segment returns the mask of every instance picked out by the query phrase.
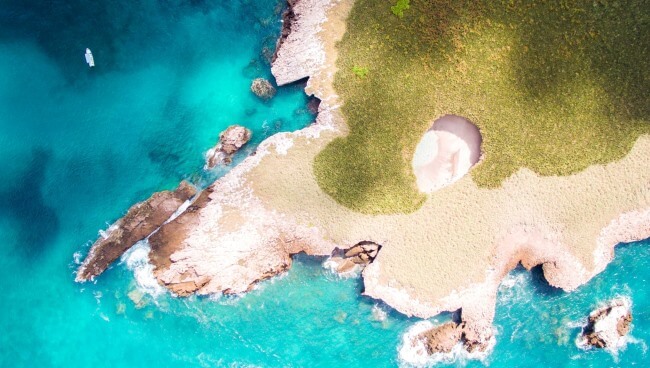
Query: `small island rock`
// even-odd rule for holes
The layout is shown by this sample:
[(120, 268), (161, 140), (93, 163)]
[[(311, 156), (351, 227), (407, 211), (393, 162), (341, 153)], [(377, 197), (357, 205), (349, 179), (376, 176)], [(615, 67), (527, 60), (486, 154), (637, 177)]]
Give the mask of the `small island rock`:
[(611, 350), (615, 350), (619, 347), (625, 344), (625, 337), (629, 332), (632, 319), (630, 299), (625, 298), (618, 298), (611, 301), (606, 305), (593, 311), (589, 316), (587, 324), (583, 329), (580, 344), (600, 348), (606, 348)]
[(251, 139), (252, 134), (250, 130), (242, 126), (236, 125), (232, 125), (224, 131), (220, 133), (218, 144), (206, 153), (206, 162), (205, 169), (211, 169), (221, 163), (229, 164), (232, 160), (232, 155), (236, 152)]
[(268, 100), (275, 96), (276, 91), (272, 84), (267, 80), (263, 78), (257, 78), (252, 81), (251, 87), (251, 91), (256, 95), (264, 100)]

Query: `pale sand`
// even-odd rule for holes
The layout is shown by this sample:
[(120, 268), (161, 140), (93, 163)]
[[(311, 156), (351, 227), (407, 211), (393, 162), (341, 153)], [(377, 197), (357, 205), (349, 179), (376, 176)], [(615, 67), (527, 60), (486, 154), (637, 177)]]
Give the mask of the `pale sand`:
[[(628, 156), (617, 162), (595, 167), (567, 177), (540, 177), (526, 169), (521, 169), (497, 189), (478, 188), (469, 175), (431, 194), (422, 208), (412, 214), (371, 216), (353, 212), (339, 205), (318, 187), (312, 168), (313, 157), (332, 139), (345, 133), (345, 124), (337, 108), (339, 101), (331, 86), (334, 70), (334, 45), (344, 32), (344, 20), (353, 0), (342, 0), (330, 8), (322, 0), (302, 0), (298, 5), (309, 8), (312, 17), (327, 10), (328, 22), (316, 28), (321, 43), (310, 46), (325, 49), (324, 67), (310, 78), (307, 89), (323, 100), (316, 124), (297, 132), (275, 135), (261, 144), (256, 155), (248, 158), (214, 185), (213, 200), (201, 211), (199, 224), (183, 243), (184, 248), (172, 256), (174, 263), (165, 274), (164, 279), (209, 277), (211, 281), (198, 292), (245, 291), (256, 278), (287, 260), (290, 253), (328, 254), (337, 246), (343, 248), (367, 240), (384, 245), (376, 260), (364, 270), (365, 295), (380, 299), (405, 314), (427, 318), (447, 310), (463, 309), (463, 318), (475, 327), (478, 338), (490, 339), (496, 289), (503, 276), (520, 261), (528, 267), (543, 263), (544, 273), (551, 284), (570, 291), (600, 272), (611, 259), (613, 247), (619, 242), (650, 238), (650, 171), (646, 163), (650, 153), (650, 136), (641, 136)], [(290, 69), (279, 69), (286, 73), (283, 81), (302, 76), (301, 69), (292, 78)], [(298, 33), (292, 42), (301, 42)]]
[(471, 167), (478, 162), (481, 155), (481, 136), (477, 127), (467, 120), (461, 117), (452, 115), (446, 115), (435, 121), (431, 129), (425, 133), (416, 147), (412, 161), (412, 165), (418, 188), (421, 192), (428, 193), (438, 190), (453, 183), (468, 173)]

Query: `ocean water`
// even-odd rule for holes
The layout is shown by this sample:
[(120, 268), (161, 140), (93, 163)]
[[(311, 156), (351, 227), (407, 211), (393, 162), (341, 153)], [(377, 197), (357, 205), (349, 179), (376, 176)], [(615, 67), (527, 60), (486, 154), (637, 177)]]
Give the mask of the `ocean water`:
[[(76, 262), (99, 233), (134, 204), (155, 191), (172, 188), (183, 178), (203, 185), (226, 171), (203, 173), (203, 153), (217, 142), (218, 133), (231, 124), (243, 124), (254, 131), (254, 141), (240, 159), (271, 133), (301, 129), (313, 120), (300, 84), (280, 88), (275, 99), (261, 102), (248, 89), (254, 77), (271, 77), (266, 59), (280, 31), (279, 14), (283, 4), (280, 0), (217, 1), (205, 0), (119, 0), (96, 2), (77, 0), (4, 0), (0, 1), (0, 251), (0, 367), (122, 367), (143, 366), (182, 367), (399, 367), (398, 349), (403, 333), (416, 322), (375, 301), (361, 296), (362, 284), (358, 278), (340, 279), (321, 266), (323, 259), (300, 256), (287, 274), (264, 283), (248, 295), (237, 298), (175, 298), (143, 282), (142, 244), (93, 283), (74, 283)], [(650, 250), (648, 241), (619, 247), (615, 261), (593, 281), (570, 295), (549, 287), (538, 272), (513, 271), (500, 291), (496, 322), (498, 333), (494, 352), (482, 362), (457, 359), (449, 365), (510, 367), (515, 366), (647, 366), (647, 344), (650, 340)], [(593, 307), (617, 294), (631, 297), (634, 306), (633, 341), (616, 356), (603, 351), (581, 351), (574, 343), (581, 322)], [(89, 70), (82, 57), (86, 47), (92, 48), (97, 67)], [(155, 296), (142, 294), (146, 286)]]

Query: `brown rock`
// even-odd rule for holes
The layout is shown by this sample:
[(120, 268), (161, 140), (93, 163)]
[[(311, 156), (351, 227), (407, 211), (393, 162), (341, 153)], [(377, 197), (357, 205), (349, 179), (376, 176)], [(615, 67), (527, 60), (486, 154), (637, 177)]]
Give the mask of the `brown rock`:
[(191, 281), (183, 282), (172, 284), (165, 285), (168, 289), (177, 295), (183, 297), (190, 295), (201, 288), (208, 283), (209, 279), (208, 278), (204, 278), (197, 281)]
[(187, 237), (187, 235), (192, 228), (198, 224), (198, 211), (211, 201), (210, 196), (212, 192), (212, 187), (208, 187), (200, 193), (190, 206), (181, 214), (173, 220), (161, 226), (156, 233), (149, 237), (149, 242), (151, 249), (149, 256), (151, 261), (155, 268), (153, 273), (156, 274), (162, 270), (168, 268), (171, 264), (170, 256), (175, 252), (183, 247), (183, 242)]
[(449, 353), (453, 348), (456, 345), (461, 341), (463, 331), (462, 326), (454, 322), (449, 322), (431, 329), (422, 333), (419, 338), (424, 340), (425, 346), (429, 355), (436, 353)]
[(253, 80), (250, 88), (253, 93), (257, 96), (265, 100), (268, 100), (275, 96), (276, 91), (272, 84), (268, 80), (261, 78), (257, 78)]
[(617, 331), (619, 335), (620, 336), (624, 336), (628, 334), (630, 329), (630, 325), (632, 321), (632, 317), (631, 313), (628, 312), (624, 317), (618, 320), (617, 325)]
[(232, 125), (219, 134), (219, 141), (216, 146), (209, 150), (206, 156), (206, 168), (210, 169), (221, 163), (228, 164), (232, 161), (232, 155), (236, 152), (251, 139), (252, 134), (250, 130), (242, 126), (236, 125)]
[[(597, 309), (590, 313), (587, 324), (583, 329), (582, 333), (584, 340), (587, 344), (597, 348), (605, 348), (610, 346), (614, 347), (618, 345), (618, 339), (623, 336), (629, 333), (632, 317), (630, 309), (630, 303), (626, 299), (620, 298), (611, 301), (605, 306)], [(613, 327), (615, 331), (609, 329), (600, 331), (596, 331), (596, 324), (607, 319), (611, 320), (604, 325)], [(611, 321), (612, 318), (617, 318), (617, 321)], [(611, 313), (617, 311), (613, 314)]]
[(367, 253), (361, 253), (360, 252), (359, 257), (365, 264), (368, 264), (370, 262), (370, 258)]
[(364, 250), (361, 246), (357, 245), (349, 249), (345, 252), (345, 257), (352, 257), (356, 256), (361, 253), (365, 251)]
[(349, 258), (347, 258), (342, 260), (339, 264), (337, 268), (337, 272), (342, 273), (348, 272), (352, 271), (355, 268), (356, 264)]
[(106, 238), (100, 237), (93, 245), (89, 253), (77, 272), (75, 280), (79, 282), (86, 281), (102, 273), (108, 266), (136, 243), (144, 239), (161, 226), (184, 202), (192, 197), (196, 192), (195, 188), (184, 180), (175, 191), (164, 191), (155, 193), (148, 199), (132, 206), (124, 217), (118, 220), (114, 225), (115, 229), (111, 231)]

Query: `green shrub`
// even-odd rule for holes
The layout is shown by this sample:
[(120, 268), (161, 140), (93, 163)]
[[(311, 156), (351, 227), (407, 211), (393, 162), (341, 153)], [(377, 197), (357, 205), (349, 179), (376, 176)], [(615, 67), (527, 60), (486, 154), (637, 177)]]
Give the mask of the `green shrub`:
[(368, 73), (368, 69), (369, 68), (365, 67), (354, 66), (352, 69), (353, 73), (359, 77), (361, 78), (365, 78)]
[(406, 10), (410, 8), (409, 4), (410, 0), (398, 0), (396, 4), (397, 5), (391, 6), (391, 9), (392, 13), (400, 18), (402, 18), (404, 14), (403, 15), (404, 10)]

